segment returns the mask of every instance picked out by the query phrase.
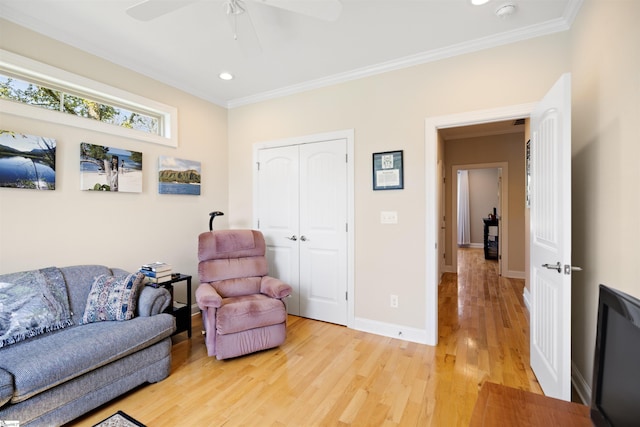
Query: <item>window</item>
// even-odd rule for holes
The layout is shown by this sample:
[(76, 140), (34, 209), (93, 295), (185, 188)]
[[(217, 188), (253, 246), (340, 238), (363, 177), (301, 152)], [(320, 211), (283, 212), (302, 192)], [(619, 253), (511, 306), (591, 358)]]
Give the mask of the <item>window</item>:
[(0, 105), (5, 112), (123, 136), (140, 140), (177, 147), (177, 109), (141, 97), (8, 52), (0, 50)]

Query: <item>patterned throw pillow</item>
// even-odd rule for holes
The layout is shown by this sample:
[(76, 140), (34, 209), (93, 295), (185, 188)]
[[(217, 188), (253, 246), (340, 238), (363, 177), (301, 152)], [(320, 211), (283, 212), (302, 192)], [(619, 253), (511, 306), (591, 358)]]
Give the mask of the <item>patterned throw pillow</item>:
[(102, 321), (123, 321), (132, 319), (135, 314), (137, 299), (144, 277), (142, 273), (138, 272), (129, 275), (117, 276), (101, 275), (96, 278), (93, 284), (87, 300), (82, 322), (83, 324)]

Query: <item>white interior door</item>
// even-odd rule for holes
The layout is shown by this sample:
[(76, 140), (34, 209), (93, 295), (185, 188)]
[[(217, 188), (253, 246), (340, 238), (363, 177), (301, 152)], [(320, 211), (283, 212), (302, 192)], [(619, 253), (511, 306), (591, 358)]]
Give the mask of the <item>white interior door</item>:
[(531, 324), (530, 329), (530, 358), (531, 366), (546, 396), (571, 400), (571, 373), (570, 369), (571, 353), (571, 86), (570, 74), (565, 74), (556, 83), (534, 110), (531, 116), (531, 176), (530, 247)]
[(347, 229), (347, 142), (343, 139), (264, 149), (259, 150), (258, 206), (259, 226), (266, 238), (270, 269), (295, 289), (288, 302), (289, 313), (324, 321), (346, 325), (348, 318), (347, 291), (348, 282)]
[(258, 226), (265, 238), (266, 244), (266, 255), (269, 265), (269, 274), (282, 280), (292, 286), (293, 290), (291, 297), (286, 300), (289, 314), (299, 315), (299, 298), (300, 294), (299, 283), (299, 247), (298, 243), (299, 233), (299, 181), (298, 177), (299, 157), (297, 146), (284, 146), (275, 148), (258, 150), (258, 178), (257, 182)]
[(318, 143), (300, 145), (300, 310), (300, 314), (305, 317), (346, 325), (347, 321), (347, 217), (347, 185), (346, 140), (338, 140)]

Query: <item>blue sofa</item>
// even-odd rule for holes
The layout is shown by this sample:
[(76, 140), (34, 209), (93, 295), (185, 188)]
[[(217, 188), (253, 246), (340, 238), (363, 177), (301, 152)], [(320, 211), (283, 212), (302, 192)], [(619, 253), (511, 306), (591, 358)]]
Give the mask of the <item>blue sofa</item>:
[[(39, 330), (39, 334), (25, 338), (25, 333), (15, 342), (5, 340), (0, 348), (0, 420), (18, 420), (21, 426), (60, 426), (142, 384), (157, 382), (169, 376), (171, 365), (171, 336), (175, 328), (175, 319), (171, 314), (163, 313), (170, 303), (170, 294), (163, 288), (156, 288), (140, 285), (135, 293), (137, 302), (133, 319), (121, 321), (104, 321), (83, 319), (92, 287), (99, 277), (124, 277), (127, 272), (98, 265), (83, 265), (0, 275), (0, 336), (11, 336), (11, 331), (7, 332), (11, 319), (17, 311), (12, 301), (19, 300), (13, 296), (29, 288), (25, 273), (34, 273), (34, 277), (44, 277), (42, 271), (64, 283), (48, 297), (41, 298), (45, 305), (57, 298), (63, 301), (65, 291), (68, 299), (68, 318), (62, 320), (58, 326)], [(23, 287), (10, 289), (11, 284), (16, 282), (21, 277)], [(8, 296), (10, 290), (14, 293)]]

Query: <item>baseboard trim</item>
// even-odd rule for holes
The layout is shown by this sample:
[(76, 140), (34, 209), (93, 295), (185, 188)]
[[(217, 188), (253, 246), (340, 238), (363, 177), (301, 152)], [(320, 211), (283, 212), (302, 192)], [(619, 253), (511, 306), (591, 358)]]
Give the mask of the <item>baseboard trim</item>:
[(355, 318), (353, 329), (360, 331), (403, 340), (423, 344), (427, 344), (427, 334), (426, 330), (409, 327), (405, 326), (361, 318)]
[(504, 276), (508, 278), (521, 279), (525, 280), (526, 276), (524, 271), (516, 271), (508, 270)]
[(571, 364), (571, 381), (574, 388), (576, 392), (582, 403), (586, 405), (590, 405), (591, 399), (592, 390), (591, 388), (580, 371), (572, 361)]

